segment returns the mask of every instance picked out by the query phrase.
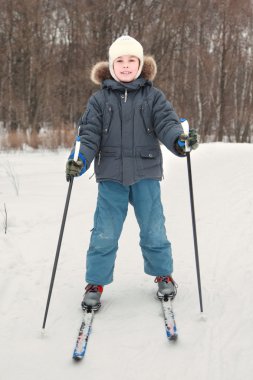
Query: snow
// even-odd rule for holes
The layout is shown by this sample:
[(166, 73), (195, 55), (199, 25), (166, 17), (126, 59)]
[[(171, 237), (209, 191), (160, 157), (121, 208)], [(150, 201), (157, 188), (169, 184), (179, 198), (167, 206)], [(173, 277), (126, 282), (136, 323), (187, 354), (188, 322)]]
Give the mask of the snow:
[[(96, 314), (85, 358), (81, 363), (74, 363), (71, 358), (82, 316), (80, 304), (83, 295), (85, 256), (93, 223), (93, 214), (96, 202), (97, 187), (94, 177), (89, 180), (92, 170), (74, 182), (53, 292), (44, 337), (41, 331), (49, 285), (68, 186), (65, 181), (64, 168), (68, 151), (11, 152), (0, 154), (0, 285), (1, 293), (0, 310), (1, 314), (0, 335), (0, 377), (4, 380), (50, 380), (54, 379), (125, 380), (135, 379), (156, 380), (160, 379), (189, 380), (203, 379), (208, 380), (251, 380), (253, 371), (253, 333), (252, 326), (253, 304), (253, 257), (251, 245), (253, 229), (253, 145), (214, 143), (201, 145), (191, 156), (203, 297), (204, 315), (200, 314), (197, 285), (190, 208), (186, 159), (180, 159), (164, 150), (165, 179), (161, 184), (168, 236), (172, 243), (175, 269), (174, 276), (179, 286), (174, 306), (179, 333), (179, 340), (172, 344), (167, 341), (160, 302), (155, 299), (156, 285), (151, 277), (143, 273), (143, 262), (138, 243), (138, 228), (131, 205), (122, 235), (116, 265), (114, 283), (104, 289), (102, 309)], [(4, 203), (7, 209), (8, 220), (7, 233), (4, 233)]]

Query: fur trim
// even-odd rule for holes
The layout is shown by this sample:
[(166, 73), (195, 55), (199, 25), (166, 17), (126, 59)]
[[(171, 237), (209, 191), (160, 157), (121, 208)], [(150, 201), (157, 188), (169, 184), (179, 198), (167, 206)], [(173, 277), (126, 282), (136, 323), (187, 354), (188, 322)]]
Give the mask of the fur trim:
[(155, 79), (157, 72), (157, 66), (155, 61), (153, 57), (151, 56), (145, 56), (144, 59), (144, 63), (141, 75), (145, 79), (152, 81)]
[[(107, 61), (103, 61), (96, 64), (95, 64), (91, 71), (91, 73), (90, 77), (92, 81), (93, 82), (98, 85), (101, 85), (104, 80), (108, 79), (112, 79), (112, 77), (109, 70), (109, 64)], [(155, 61), (153, 57), (151, 56), (145, 56), (144, 59), (143, 69), (142, 70), (141, 75), (144, 79), (148, 80), (153, 81), (157, 73), (157, 66)]]

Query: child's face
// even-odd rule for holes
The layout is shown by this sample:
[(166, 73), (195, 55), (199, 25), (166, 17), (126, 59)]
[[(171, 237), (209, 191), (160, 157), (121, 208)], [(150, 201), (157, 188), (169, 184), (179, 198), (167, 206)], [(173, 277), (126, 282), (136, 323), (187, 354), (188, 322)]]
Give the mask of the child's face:
[(124, 55), (115, 59), (113, 63), (114, 72), (116, 76), (120, 82), (130, 82), (134, 80), (138, 71), (139, 67), (139, 60), (137, 57), (128, 55)]

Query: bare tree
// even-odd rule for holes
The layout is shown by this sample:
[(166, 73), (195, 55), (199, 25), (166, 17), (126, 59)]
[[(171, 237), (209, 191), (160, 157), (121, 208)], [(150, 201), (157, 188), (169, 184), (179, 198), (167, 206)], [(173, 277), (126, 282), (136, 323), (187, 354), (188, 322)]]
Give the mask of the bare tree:
[(155, 57), (158, 67), (158, 74), (154, 84), (162, 89), (175, 107), (179, 115), (187, 117), (192, 125), (197, 128), (203, 141), (225, 141), (251, 142), (253, 116), (253, 59), (253, 5), (251, 0), (179, 0), (175, 1), (147, 0), (110, 0), (106, 2), (91, 0), (73, 1), (69, 0), (0, 0), (0, 124), (8, 132), (22, 130), (25, 138), (30, 138), (28, 143), (32, 144), (32, 135), (36, 136), (43, 127), (71, 131), (79, 118), (91, 93), (96, 90), (89, 78), (92, 65), (98, 61), (107, 59), (108, 49), (113, 40), (123, 34), (129, 34), (142, 42), (146, 54), (151, 54)]

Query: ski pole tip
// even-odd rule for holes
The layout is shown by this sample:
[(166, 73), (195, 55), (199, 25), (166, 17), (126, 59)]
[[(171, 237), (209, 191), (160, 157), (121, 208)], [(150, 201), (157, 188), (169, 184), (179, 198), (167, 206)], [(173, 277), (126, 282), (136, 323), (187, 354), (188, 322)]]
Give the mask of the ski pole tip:
[(200, 321), (205, 322), (207, 321), (207, 317), (205, 313), (201, 312), (199, 319)]
[(41, 337), (44, 338), (46, 336), (46, 332), (44, 326), (41, 330)]

